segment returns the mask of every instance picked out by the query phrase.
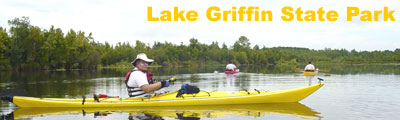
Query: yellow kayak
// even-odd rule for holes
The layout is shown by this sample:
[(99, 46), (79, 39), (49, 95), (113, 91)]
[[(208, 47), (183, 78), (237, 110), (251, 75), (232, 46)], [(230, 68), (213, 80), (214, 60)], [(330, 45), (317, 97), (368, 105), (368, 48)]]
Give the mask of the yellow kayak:
[(303, 74), (303, 76), (316, 76), (318, 73), (318, 71), (312, 71), (314, 72), (308, 71), (304, 71)]
[(220, 117), (226, 115), (231, 115), (252, 116), (257, 117), (262, 116), (266, 114), (286, 114), (295, 117), (320, 117), (319, 113), (304, 105), (299, 103), (279, 103), (277, 104), (257, 104), (235, 105), (230, 105), (228, 106), (224, 105), (204, 106), (192, 106), (158, 107), (132, 107), (110, 108), (19, 108), (14, 111), (11, 117), (15, 119), (25, 118), (29, 117), (51, 115), (63, 115), (67, 114), (80, 115), (88, 115), (93, 114), (99, 116), (112, 114), (119, 113), (129, 113), (130, 116), (137, 116), (143, 114), (150, 115), (156, 117), (167, 117), (177, 119), (180, 117), (210, 118)]
[(305, 98), (317, 90), (324, 85), (323, 83), (315, 85), (285, 90), (267, 91), (241, 91), (237, 92), (215, 91), (205, 92), (207, 91), (202, 91), (196, 94), (184, 94), (183, 97), (176, 97), (177, 91), (154, 96), (150, 97), (138, 98), (99, 98), (99, 101), (97, 101), (92, 98), (85, 98), (87, 99), (79, 98), (41, 98), (18, 96), (12, 96), (6, 100), (11, 101), (19, 107), (78, 107), (82, 108), (95, 107), (136, 107), (143, 106), (141, 107), (150, 106), (190, 106), (197, 105), (195, 106), (208, 105), (216, 105), (239, 104), (250, 104), (273, 103), (284, 103), (297, 102)]

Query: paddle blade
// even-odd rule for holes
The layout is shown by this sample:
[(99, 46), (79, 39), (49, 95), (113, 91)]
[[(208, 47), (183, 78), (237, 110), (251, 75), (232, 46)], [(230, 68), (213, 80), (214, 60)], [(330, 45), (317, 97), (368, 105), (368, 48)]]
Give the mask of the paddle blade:
[(25, 90), (2, 90), (4, 91), (0, 91), (0, 96), (13, 96), (26, 95), (27, 93), (27, 91)]

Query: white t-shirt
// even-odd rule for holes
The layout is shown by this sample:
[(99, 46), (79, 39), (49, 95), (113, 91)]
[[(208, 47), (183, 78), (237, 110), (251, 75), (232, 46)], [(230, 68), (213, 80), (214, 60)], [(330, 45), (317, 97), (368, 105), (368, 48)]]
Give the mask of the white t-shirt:
[(148, 82), (146, 73), (143, 72), (138, 70), (136, 67), (133, 72), (130, 75), (127, 85), (130, 87), (134, 87), (133, 91), (137, 91), (130, 94), (131, 95), (139, 95), (134, 97), (144, 97), (148, 95), (150, 95), (150, 93), (146, 93), (143, 91), (142, 91), (140, 87), (144, 85), (149, 84)]
[(315, 69), (314, 65), (310, 64), (306, 65), (306, 66), (304, 70), (315, 70)]
[(233, 64), (228, 64), (226, 67), (227, 70), (235, 70), (236, 68), (237, 67)]

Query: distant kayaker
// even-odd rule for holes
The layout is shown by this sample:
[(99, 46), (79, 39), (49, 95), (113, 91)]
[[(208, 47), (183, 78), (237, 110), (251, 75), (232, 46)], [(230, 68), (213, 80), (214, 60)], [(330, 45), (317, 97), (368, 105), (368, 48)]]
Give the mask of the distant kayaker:
[(235, 71), (236, 67), (231, 60), (228, 65), (226, 67), (226, 71)]
[(308, 63), (308, 65), (306, 65), (304, 71), (310, 72), (314, 72), (315, 71), (315, 67), (311, 62), (310, 60)]
[(131, 63), (135, 68), (130, 72), (126, 75), (125, 81), (127, 88), (129, 97), (146, 97), (151, 95), (151, 93), (164, 87), (168, 87), (170, 83), (170, 82), (174, 82), (175, 78), (172, 78), (168, 80), (163, 80), (160, 82), (155, 82), (152, 77), (152, 73), (148, 71), (148, 66), (151, 65), (154, 60), (153, 59), (149, 59), (144, 53), (141, 53), (137, 55), (137, 56)]

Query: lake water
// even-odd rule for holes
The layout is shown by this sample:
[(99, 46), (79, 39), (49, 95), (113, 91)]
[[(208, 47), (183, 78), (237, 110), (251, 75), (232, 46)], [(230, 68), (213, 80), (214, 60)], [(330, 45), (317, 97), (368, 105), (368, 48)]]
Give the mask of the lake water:
[[(103, 108), (93, 109), (55, 108), (51, 109), (45, 108), (37, 108), (33, 109), (25, 108), (19, 108), (12, 104), (4, 101), (0, 102), (0, 110), (3, 118), (12, 116), (17, 119), (49, 120), (92, 119), (96, 120), (115, 119), (138, 119), (142, 118), (161, 119), (217, 119), (221, 120), (230, 119), (290, 119), (294, 120), (313, 119), (326, 119), (330, 120), (343, 119), (360, 119), (364, 120), (369, 119), (373, 120), (380, 119), (391, 119), (396, 120), (400, 119), (400, 66), (390, 65), (362, 66), (318, 66), (321, 72), (316, 77), (312, 78), (312, 84), (317, 84), (317, 77), (325, 79), (323, 87), (308, 97), (298, 103), (278, 104), (230, 105), (228, 106), (199, 106), (180, 108), (181, 107), (135, 108)], [(246, 67), (241, 67), (241, 72), (233, 76), (227, 76), (222, 71), (223, 67), (211, 66), (213, 67), (192, 68), (186, 67), (170, 68), (166, 67), (158, 68), (150, 68), (154, 73), (157, 80), (167, 79), (173, 76), (178, 78), (177, 82), (167, 88), (160, 90), (161, 92), (178, 90), (182, 84), (189, 84), (198, 86), (200, 89), (208, 91), (229, 91), (252, 90), (256, 89), (263, 90), (280, 90), (307, 86), (308, 82), (299, 70), (299, 66), (286, 66), (282, 67), (274, 66), (259, 67), (254, 66)], [(104, 70), (82, 71), (77, 70), (69, 72), (61, 71), (23, 72), (1, 72), (0, 86), (1, 90), (10, 89), (24, 89), (28, 91), (28, 96), (39, 97), (79, 98), (83, 95), (90, 97), (94, 93), (101, 93), (111, 95), (119, 96), (124, 98), (128, 97), (125, 86), (123, 82), (124, 76), (129, 69), (102, 69)]]

